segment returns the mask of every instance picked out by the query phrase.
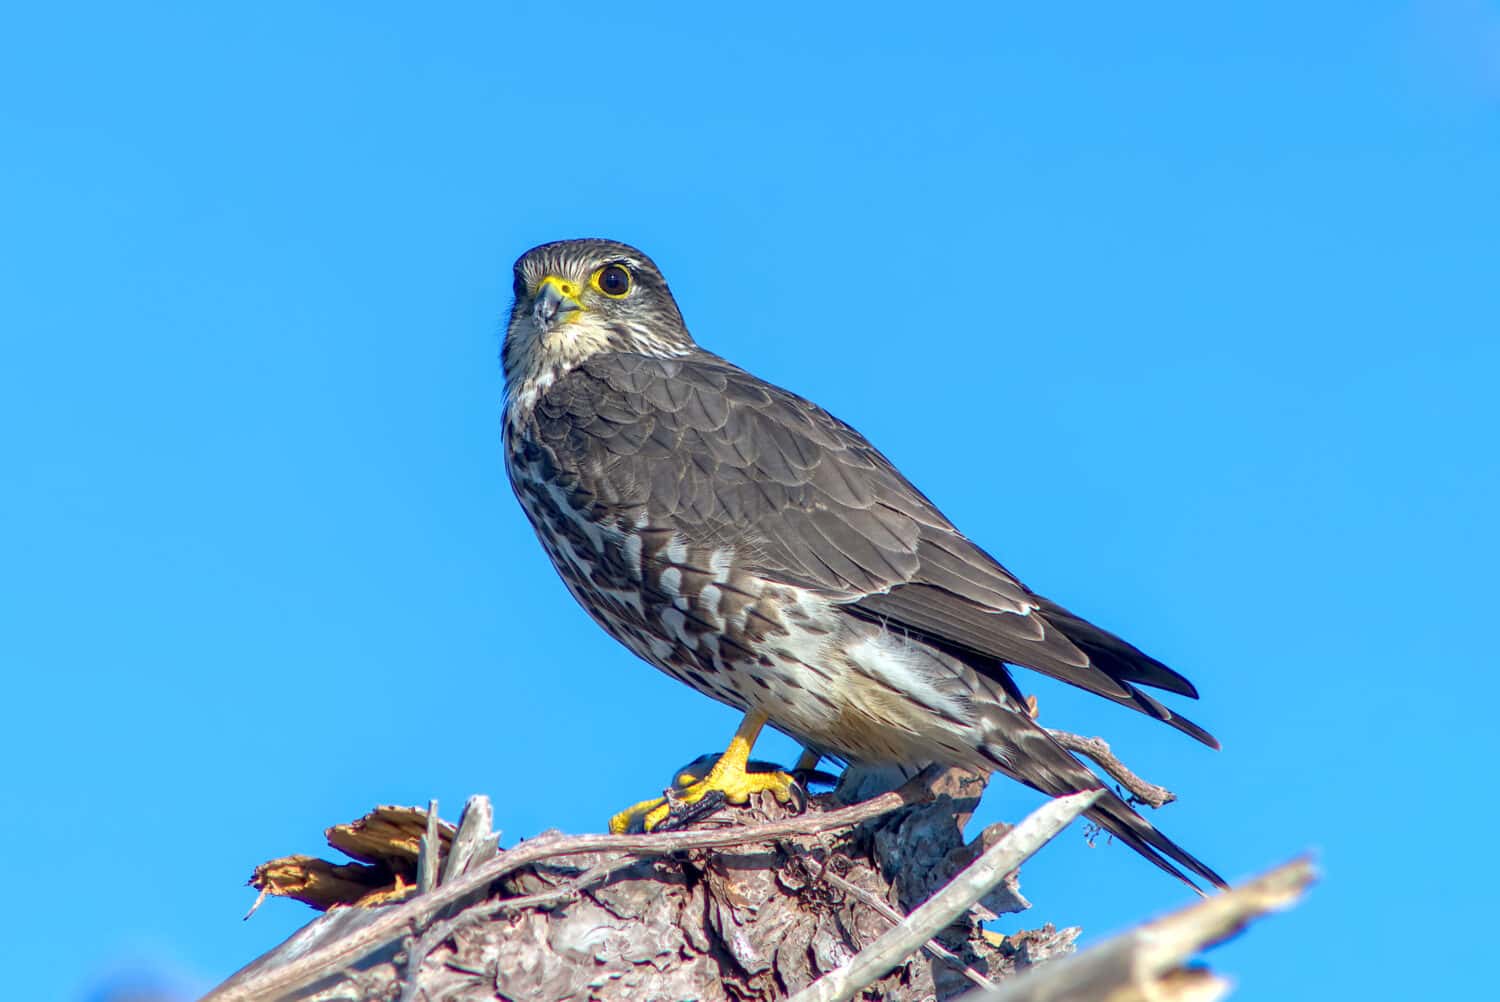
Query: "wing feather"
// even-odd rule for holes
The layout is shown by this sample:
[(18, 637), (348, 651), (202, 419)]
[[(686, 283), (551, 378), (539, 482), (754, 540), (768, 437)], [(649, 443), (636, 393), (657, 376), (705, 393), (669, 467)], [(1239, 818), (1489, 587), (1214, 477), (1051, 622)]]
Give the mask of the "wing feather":
[[(756, 575), (815, 591), (859, 617), (907, 631), (956, 655), (1018, 692), (1004, 665), (1026, 666), (1147, 714), (1212, 745), (1212, 736), (1137, 688), (1144, 685), (1196, 698), (1189, 681), (1123, 640), (1030, 591), (994, 559), (964, 536), (858, 432), (808, 401), (757, 379), (718, 357), (704, 353), (677, 359), (599, 354), (585, 361), (546, 392), (535, 410), (540, 435), (554, 448), (572, 450), (583, 478), (605, 481), (611, 490), (580, 484), (598, 497), (618, 498), (625, 507), (645, 508), (650, 524), (671, 525), (692, 543), (733, 544)], [(588, 437), (604, 446), (590, 450)]]

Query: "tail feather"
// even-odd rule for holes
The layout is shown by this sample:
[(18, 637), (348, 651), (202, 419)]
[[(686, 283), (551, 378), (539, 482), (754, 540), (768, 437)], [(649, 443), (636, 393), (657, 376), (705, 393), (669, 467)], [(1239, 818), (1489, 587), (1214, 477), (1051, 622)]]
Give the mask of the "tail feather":
[(1076, 646), (1087, 654), (1094, 665), (1118, 681), (1133, 682), (1196, 699), (1200, 695), (1188, 679), (1121, 638), (1089, 622), (1050, 600), (1038, 596), (1040, 611), (1047, 621), (1055, 626)]
[[(1101, 780), (1024, 713), (1007, 706), (999, 711), (1003, 716), (993, 724), (991, 744), (984, 750), (999, 772), (1052, 797), (1088, 790), (1106, 789)], [(1201, 889), (1182, 869), (1221, 889), (1228, 886), (1220, 875), (1154, 827), (1122, 799), (1108, 791), (1085, 815), (1159, 868), (1201, 893)]]
[[(1055, 677), (1163, 722), (1215, 750), (1220, 749), (1220, 744), (1214, 736), (1195, 722), (1176, 712), (1128, 681), (1116, 681), (1126, 695), (1120, 695), (1119, 691), (1092, 684), (1092, 679), (1084, 674), (1073, 676), (1052, 672), (1047, 672)], [(1005, 662), (997, 659), (966, 656), (964, 660), (987, 678), (998, 683), (1019, 703), (1023, 703), (1025, 698)]]
[(1150, 695), (1130, 683), (1123, 683), (1130, 692), (1133, 700), (1123, 705), (1129, 705), (1163, 722), (1209, 747), (1217, 750), (1221, 747), (1219, 741), (1205, 729), (1191, 720), (1167, 707)]

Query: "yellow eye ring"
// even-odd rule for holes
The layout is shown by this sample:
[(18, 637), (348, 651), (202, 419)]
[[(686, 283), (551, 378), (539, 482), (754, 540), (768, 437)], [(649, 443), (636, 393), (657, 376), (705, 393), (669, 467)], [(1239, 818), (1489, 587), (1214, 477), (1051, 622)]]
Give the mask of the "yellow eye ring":
[(598, 291), (609, 298), (622, 298), (629, 293), (632, 283), (630, 272), (622, 264), (612, 263), (594, 271), (589, 283)]

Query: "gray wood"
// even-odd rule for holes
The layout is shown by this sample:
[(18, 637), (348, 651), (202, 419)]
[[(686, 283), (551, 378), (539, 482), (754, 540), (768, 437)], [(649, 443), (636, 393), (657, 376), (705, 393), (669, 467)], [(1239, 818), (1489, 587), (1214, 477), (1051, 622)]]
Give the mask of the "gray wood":
[(1186, 966), (1198, 952), (1241, 932), (1252, 920), (1295, 903), (1315, 878), (1314, 868), (1307, 859), (1297, 859), (1227, 891), (1112, 938), (1081, 953), (1013, 979), (995, 989), (970, 993), (963, 1002), (1064, 1002), (1068, 1000), (1108, 1000), (1112, 1002), (1204, 1002), (1224, 996), (1229, 990), (1228, 982), (1202, 967)]
[(846, 1002), (887, 973), (943, 929), (964, 914), (1003, 879), (1101, 797), (1104, 791), (1089, 791), (1051, 800), (1015, 827), (895, 927), (879, 937), (848, 962), (793, 996), (790, 1002)]
[(418, 859), (418, 871), (417, 894), (425, 894), (437, 886), (439, 861), (441, 853), (441, 842), (439, 836), (439, 828), (438, 801), (430, 800), (428, 809), (426, 833), (421, 840)]
[[(347, 1000), (407, 998), (465, 1000), (504, 997), (526, 1000), (692, 998), (713, 1002), (735, 998), (781, 998), (835, 969), (891, 927), (891, 921), (861, 898), (876, 897), (904, 916), (978, 855), (961, 831), (985, 783), (976, 776), (949, 771), (847, 808), (818, 797), (805, 814), (792, 815), (768, 798), (719, 817), (715, 828), (642, 836), (542, 834), (472, 868), (469, 874), (401, 904), (367, 910), (341, 909), (328, 913), (205, 997), (213, 1002), (284, 999)], [(971, 913), (940, 932), (936, 939), (964, 965), (997, 978), (1069, 949), (1078, 930), (1043, 927), (998, 944), (985, 934)], [(878, 984), (891, 1000), (950, 998), (973, 986), (958, 969), (918, 953)], [(849, 895), (815, 875), (826, 868), (865, 893)]]
[(441, 884), (449, 883), (466, 872), (475, 861), (486, 859), (494, 855), (493, 845), (498, 842), (498, 835), (493, 833), (493, 809), (488, 797), (481, 795), (470, 796), (466, 804), (442, 871)]
[[(1217, 997), (1225, 983), (1184, 960), (1268, 909), (1288, 904), (1312, 874), (1304, 861), (1110, 941), (1077, 958), (1035, 966), (1070, 953), (1079, 930), (1046, 925), (999, 939), (982, 931), (981, 918), (1029, 907), (1013, 874), (986, 894), (1000, 863), (980, 883), (972, 879), (974, 860), (994, 860), (1002, 845), (1033, 842), (1033, 833), (997, 824), (966, 843), (962, 830), (985, 783), (975, 775), (951, 771), (922, 777), (850, 808), (820, 797), (800, 816), (766, 798), (688, 831), (640, 836), (543, 834), (492, 857), (475, 858), (464, 873), (411, 900), (373, 909), (339, 908), (320, 917), (205, 997), (207, 1002), (263, 1000), (524, 1000), (690, 998), (712, 1001), (786, 998), (813, 985), (818, 998), (849, 997), (819, 980), (844, 967), (892, 969), (869, 987), (882, 999), (1041, 1002), (1055, 999), (1188, 1002)], [(475, 798), (464, 819), (479, 849), (495, 838)], [(934, 900), (947, 903), (933, 931), (915, 924)], [(970, 991), (981, 978), (996, 984), (992, 996)], [(1053, 801), (1039, 813), (1071, 812), (1073, 805)], [(1101, 854), (1102, 868), (1120, 863)]]

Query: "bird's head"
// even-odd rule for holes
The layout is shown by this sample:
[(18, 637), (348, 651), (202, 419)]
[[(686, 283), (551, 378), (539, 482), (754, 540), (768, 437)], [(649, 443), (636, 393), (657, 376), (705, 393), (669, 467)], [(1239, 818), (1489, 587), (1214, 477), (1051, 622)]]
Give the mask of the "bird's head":
[(523, 253), (514, 266), (514, 299), (502, 352), (505, 375), (512, 392), (552, 379), (590, 356), (606, 350), (673, 357), (692, 351), (694, 344), (663, 276), (648, 256), (628, 245), (600, 239), (576, 239), (545, 244)]

